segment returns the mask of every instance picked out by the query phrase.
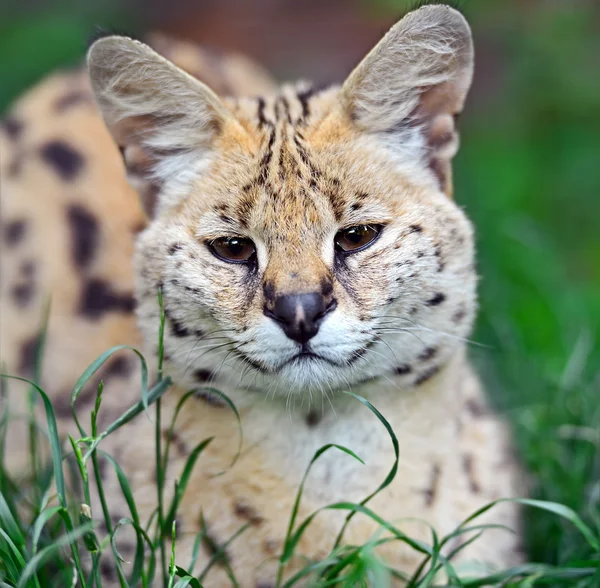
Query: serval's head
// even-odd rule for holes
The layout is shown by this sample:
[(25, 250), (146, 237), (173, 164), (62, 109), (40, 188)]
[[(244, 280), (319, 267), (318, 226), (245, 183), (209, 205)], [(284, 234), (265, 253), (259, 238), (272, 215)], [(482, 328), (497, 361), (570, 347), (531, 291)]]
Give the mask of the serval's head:
[(136, 260), (139, 323), (149, 342), (157, 341), (158, 315), (157, 289), (162, 287), (166, 317), (165, 344), (166, 371), (186, 387), (214, 378), (282, 393), (338, 389), (377, 377), (397, 378), (399, 388), (422, 384), (450, 359), (469, 331), (476, 306), (471, 226), (452, 198), (451, 161), (459, 146), (455, 124), (471, 82), (473, 63), (471, 33), (463, 16), (446, 6), (430, 6), (414, 11), (397, 23), (340, 86), (317, 92), (308, 86), (284, 87), (275, 95), (255, 98), (224, 99), (143, 44), (120, 36), (98, 40), (89, 51), (89, 67), (95, 96), (109, 128), (121, 148), (129, 171), (153, 189), (146, 205), (151, 222), (138, 239)]

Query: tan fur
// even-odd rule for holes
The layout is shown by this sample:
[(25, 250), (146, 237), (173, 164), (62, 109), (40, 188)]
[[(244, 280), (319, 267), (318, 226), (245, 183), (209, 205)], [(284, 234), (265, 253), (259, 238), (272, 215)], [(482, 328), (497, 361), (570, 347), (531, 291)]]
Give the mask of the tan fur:
[[(388, 419), (398, 436), (401, 464), (395, 482), (368, 505), (415, 539), (431, 542), (430, 524), (443, 536), (487, 501), (519, 494), (519, 471), (513, 460), (504, 424), (488, 410), (480, 385), (465, 359), (465, 339), (469, 334), (476, 307), (472, 228), (451, 198), (450, 164), (457, 142), (453, 116), (461, 109), (470, 80), (473, 59), (468, 27), (458, 13), (444, 7), (422, 8), (397, 25), (340, 88), (311, 93), (306, 86), (286, 86), (277, 91), (262, 70), (237, 58), (215, 59), (188, 45), (159, 40), (157, 47), (169, 61), (158, 57), (144, 45), (119, 37), (100, 40), (91, 50), (89, 61), (95, 95), (152, 220), (147, 226), (136, 192), (128, 185), (119, 152), (99, 117), (83, 72), (59, 74), (44, 81), (16, 104), (0, 138), (3, 237), (0, 348), (8, 371), (27, 374), (46, 294), (52, 294), (52, 305), (42, 382), (56, 404), (62, 434), (74, 430), (68, 415), (68, 393), (82, 370), (99, 354), (115, 344), (143, 345), (149, 358), (155, 357), (158, 326), (157, 288), (162, 285), (166, 311), (165, 370), (177, 384), (163, 399), (166, 424), (185, 390), (209, 384), (224, 391), (239, 408), (243, 429), (242, 455), (233, 468), (227, 469), (238, 448), (238, 431), (233, 413), (204, 391), (187, 403), (177, 422), (168, 474), (169, 493), (191, 450), (203, 439), (216, 436), (199, 461), (178, 514), (177, 560), (187, 566), (202, 514), (213, 540), (223, 544), (246, 521), (251, 525), (226, 551), (242, 587), (270, 586), (298, 485), (314, 452), (326, 442), (347, 445), (365, 460), (366, 466), (332, 451), (316, 463), (307, 482), (299, 519), (334, 501), (361, 501), (384, 479), (394, 459), (389, 434), (364, 406), (340, 392), (347, 389), (368, 398)], [(142, 416), (103, 441), (102, 448), (117, 457), (130, 479), (143, 521), (156, 506), (152, 423)], [(326, 319), (310, 346), (328, 360), (294, 360), (298, 348), (264, 312), (278, 295), (317, 292), (337, 301), (337, 308)], [(101, 426), (105, 426), (139, 398), (139, 368), (133, 355), (119, 354), (126, 359), (106, 366)], [(493, 567), (518, 563), (519, 535), (491, 529), (462, 553), (461, 560)], [(332, 546), (345, 513), (323, 510), (308, 529), (286, 575), (304, 565), (303, 557), (324, 557)], [(257, 248), (257, 271), (218, 260), (205, 244), (227, 234), (252, 238)], [(333, 241), (338, 229), (361, 224), (385, 224), (381, 237), (366, 250), (336, 262)], [(380, 550), (389, 564), (411, 572), (421, 557), (404, 545), (391, 542)], [(359, 514), (344, 537), (348, 543), (364, 543), (379, 530), (373, 522)], [(503, 503), (482, 520), (518, 528), (517, 508)], [(117, 519), (128, 514), (108, 465), (105, 482)], [(209, 88), (169, 63), (173, 61), (223, 94), (254, 93), (264, 98), (219, 98)], [(15, 426), (12, 438), (15, 461), (23, 460), (24, 431)], [(206, 586), (228, 586), (226, 573), (217, 565), (206, 578)], [(25, 386), (9, 383), (12, 406), (22, 409)], [(80, 400), (79, 414), (89, 414), (92, 385)], [(390, 112), (391, 91), (403, 107)], [(134, 289), (137, 302), (137, 331), (131, 300)], [(206, 549), (200, 553), (199, 568), (211, 558)], [(132, 544), (125, 530), (119, 541)], [(22, 295), (30, 282), (33, 294)]]

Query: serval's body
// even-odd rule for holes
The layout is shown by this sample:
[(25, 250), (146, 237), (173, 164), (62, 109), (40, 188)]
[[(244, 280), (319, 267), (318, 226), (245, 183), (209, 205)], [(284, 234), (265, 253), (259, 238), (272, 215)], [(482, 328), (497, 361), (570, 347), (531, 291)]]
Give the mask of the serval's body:
[[(216, 58), (183, 44), (159, 42), (156, 49), (195, 76), (189, 77), (139, 43), (115, 36), (100, 40), (90, 49), (89, 64), (94, 93), (112, 135), (106, 130), (84, 71), (57, 74), (43, 82), (14, 105), (0, 135), (2, 187), (2, 359), (11, 373), (31, 374), (45, 300), (51, 294), (51, 311), (41, 382), (53, 399), (62, 434), (73, 429), (68, 398), (74, 382), (91, 361), (111, 346), (130, 343), (155, 358), (158, 328), (157, 290), (162, 287), (166, 314), (165, 369), (177, 385), (162, 399), (165, 428), (182, 394), (190, 388), (209, 385), (225, 392), (236, 404), (242, 419), (243, 445), (237, 464), (228, 468), (239, 446), (235, 415), (215, 396), (200, 391), (181, 411), (173, 437), (167, 487), (171, 489), (191, 450), (206, 437), (215, 437), (198, 462), (177, 517), (177, 559), (187, 566), (202, 514), (212, 541), (222, 544), (247, 521), (251, 526), (226, 551), (241, 586), (271, 586), (299, 482), (314, 452), (328, 442), (355, 450), (366, 466), (333, 449), (315, 464), (307, 481), (298, 520), (333, 501), (361, 501), (383, 481), (395, 458), (390, 436), (368, 408), (341, 391), (350, 390), (370, 400), (394, 427), (400, 450), (399, 471), (393, 483), (371, 501), (368, 506), (414, 538), (431, 543), (430, 523), (443, 536), (484, 503), (518, 493), (518, 476), (503, 423), (489, 411), (480, 386), (464, 355), (476, 307), (471, 225), (452, 199), (450, 161), (456, 150), (455, 115), (460, 111), (470, 82), (472, 63), (471, 37), (462, 16), (444, 7), (427, 7), (413, 13), (395, 27), (340, 88), (317, 92), (306, 86), (277, 88), (262, 70), (238, 58)], [(116, 456), (129, 477), (144, 521), (156, 504), (153, 426), (143, 415), (102, 442), (102, 448)], [(101, 428), (139, 398), (139, 363), (131, 353), (121, 352), (103, 368), (104, 390)], [(345, 512), (322, 511), (307, 530), (286, 573), (330, 552)], [(494, 566), (517, 562), (519, 536), (492, 529), (462, 553), (462, 559)], [(392, 541), (380, 549), (390, 565), (411, 572), (423, 557), (403, 544)], [(358, 514), (345, 533), (345, 542), (363, 544), (378, 531), (376, 523)], [(116, 519), (129, 515), (109, 465), (102, 470)], [(518, 528), (516, 507), (505, 503), (486, 515), (483, 520)], [(206, 586), (229, 585), (225, 571), (217, 565), (206, 578)], [(78, 401), (78, 413), (88, 415), (95, 393), (90, 384)], [(218, 99), (197, 77), (222, 94), (252, 97)], [(16, 424), (12, 440), (16, 448), (24, 439)], [(16, 405), (23, 387), (10, 383)], [(212, 556), (204, 548), (197, 569)], [(354, 241), (365, 248), (352, 253)]]

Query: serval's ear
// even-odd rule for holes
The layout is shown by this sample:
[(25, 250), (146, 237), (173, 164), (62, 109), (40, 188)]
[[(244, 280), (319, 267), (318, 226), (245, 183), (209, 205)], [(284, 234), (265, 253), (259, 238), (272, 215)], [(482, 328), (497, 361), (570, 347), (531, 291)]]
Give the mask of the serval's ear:
[(171, 207), (184, 197), (189, 183), (205, 170), (212, 160), (214, 140), (228, 123), (236, 121), (214, 92), (204, 84), (186, 73), (142, 43), (125, 37), (111, 36), (95, 41), (88, 53), (88, 69), (95, 98), (109, 130), (122, 151), (129, 178), (142, 196), (147, 213), (151, 217), (161, 210)]
[(472, 38), (469, 26), (462, 15), (450, 7), (433, 4), (411, 12), (395, 25), (349, 76), (341, 90), (342, 104), (353, 121), (364, 132), (378, 135), (390, 149), (403, 157), (418, 157), (435, 175), (442, 190), (450, 196), (452, 192), (451, 161), (458, 148), (458, 136), (455, 125), (456, 117), (462, 109), (471, 82), (474, 62)]

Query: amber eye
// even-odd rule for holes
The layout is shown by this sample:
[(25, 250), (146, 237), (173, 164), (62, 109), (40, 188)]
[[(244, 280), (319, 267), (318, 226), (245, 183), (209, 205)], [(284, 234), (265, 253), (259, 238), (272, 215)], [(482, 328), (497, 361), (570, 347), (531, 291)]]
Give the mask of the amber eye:
[(374, 242), (380, 233), (382, 227), (379, 225), (360, 225), (341, 230), (337, 233), (334, 240), (336, 250), (346, 253), (352, 253), (364, 249)]
[(251, 261), (255, 256), (256, 251), (254, 243), (249, 239), (238, 237), (223, 237), (214, 240), (208, 243), (209, 248), (215, 256), (225, 261), (233, 263), (243, 263)]

